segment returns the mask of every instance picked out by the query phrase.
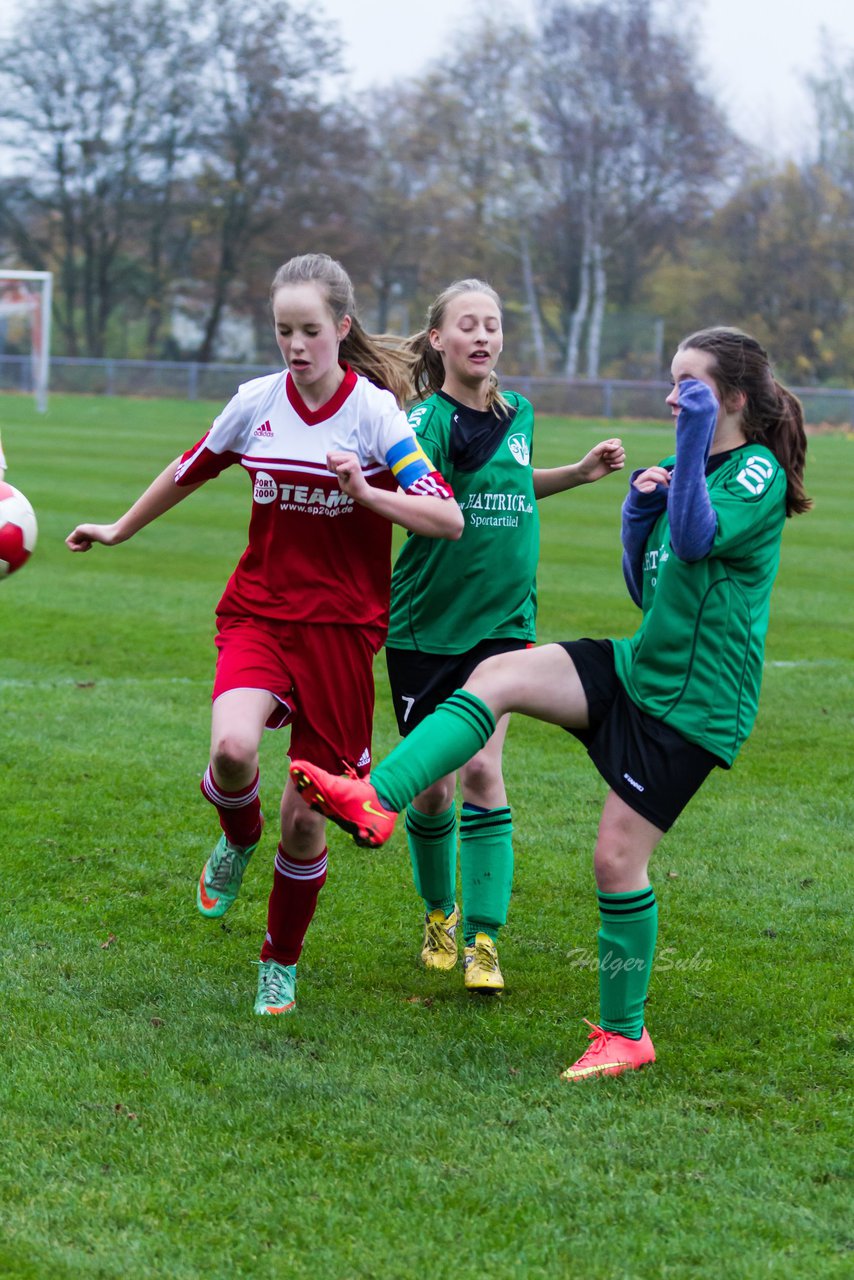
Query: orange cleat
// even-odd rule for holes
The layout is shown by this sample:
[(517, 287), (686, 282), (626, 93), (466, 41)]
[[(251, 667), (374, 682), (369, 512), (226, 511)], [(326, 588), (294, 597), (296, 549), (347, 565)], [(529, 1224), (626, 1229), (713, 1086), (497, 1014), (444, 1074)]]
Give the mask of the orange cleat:
[(310, 807), (333, 821), (352, 836), (356, 843), (363, 847), (379, 847), (391, 837), (398, 814), (382, 805), (372, 784), (367, 780), (359, 778), (350, 767), (344, 775), (335, 775), (304, 760), (294, 760), (290, 768), (290, 777), (296, 788)]
[(560, 1079), (570, 1082), (602, 1076), (620, 1074), (625, 1071), (638, 1069), (655, 1061), (655, 1053), (651, 1039), (645, 1027), (640, 1040), (634, 1040), (603, 1028), (584, 1019), (591, 1028), (589, 1039), (592, 1043), (581, 1057), (561, 1074)]

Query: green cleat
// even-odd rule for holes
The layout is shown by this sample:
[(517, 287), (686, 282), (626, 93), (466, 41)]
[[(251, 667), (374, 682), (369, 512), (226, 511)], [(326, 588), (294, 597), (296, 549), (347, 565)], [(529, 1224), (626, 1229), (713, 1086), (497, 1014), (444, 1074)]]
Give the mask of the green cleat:
[(201, 872), (197, 887), (197, 906), (202, 915), (211, 918), (220, 917), (226, 913), (237, 897), (248, 862), (259, 842), (246, 847), (235, 846), (223, 834)]
[(295, 994), (296, 968), (295, 964), (283, 965), (273, 960), (258, 961), (259, 967), (258, 988), (254, 1008), (255, 1015), (277, 1015), (291, 1013), (295, 1011)]

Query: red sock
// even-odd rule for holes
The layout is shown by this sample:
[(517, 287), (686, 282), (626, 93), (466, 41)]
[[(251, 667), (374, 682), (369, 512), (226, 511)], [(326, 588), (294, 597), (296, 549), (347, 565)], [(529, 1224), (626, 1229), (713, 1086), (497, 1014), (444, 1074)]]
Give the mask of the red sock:
[(273, 888), (269, 899), (267, 932), (260, 956), (261, 960), (272, 959), (283, 965), (295, 964), (299, 958), (306, 932), (315, 912), (319, 892), (326, 880), (327, 864), (327, 848), (315, 860), (302, 862), (290, 859), (280, 843), (275, 861)]
[(258, 771), (251, 785), (236, 792), (225, 791), (216, 783), (209, 764), (199, 787), (206, 799), (216, 807), (222, 831), (231, 843), (244, 848), (257, 842), (260, 837), (263, 825), (259, 795), (260, 776)]

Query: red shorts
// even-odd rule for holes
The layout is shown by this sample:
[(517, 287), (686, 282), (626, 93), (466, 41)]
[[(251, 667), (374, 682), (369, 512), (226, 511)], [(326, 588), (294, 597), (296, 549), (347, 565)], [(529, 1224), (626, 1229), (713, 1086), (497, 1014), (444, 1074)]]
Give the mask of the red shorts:
[(264, 689), (280, 704), (266, 724), (271, 730), (292, 724), (289, 756), (307, 759), (332, 772), (340, 773), (344, 763), (353, 767), (362, 777), (369, 772), (374, 699), (373, 658), (385, 639), (383, 629), (331, 624), (304, 624), (226, 616), (218, 619), (215, 642), (218, 653), (212, 700), (236, 688)]

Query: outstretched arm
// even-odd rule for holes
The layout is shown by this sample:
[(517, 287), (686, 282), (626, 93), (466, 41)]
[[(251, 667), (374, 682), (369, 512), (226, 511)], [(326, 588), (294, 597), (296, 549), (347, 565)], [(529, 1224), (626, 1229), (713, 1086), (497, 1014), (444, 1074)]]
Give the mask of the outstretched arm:
[(699, 561), (711, 551), (717, 527), (717, 516), (711, 503), (706, 482), (705, 471), (719, 410), (718, 401), (708, 385), (696, 379), (686, 379), (679, 386), (679, 413), (676, 426), (676, 462), (671, 481), (668, 508), (672, 549), (679, 559), (688, 562)]
[(571, 489), (580, 485), (593, 482), (622, 469), (625, 463), (625, 451), (619, 438), (613, 438), (599, 442), (579, 462), (560, 467), (544, 469), (533, 468), (533, 483), (535, 498), (540, 499)]
[(76, 527), (66, 539), (66, 544), (72, 552), (88, 551), (95, 542), (110, 546), (124, 542), (152, 521), (176, 505), (201, 486), (201, 482), (195, 485), (179, 486), (175, 484), (174, 478), (180, 457), (167, 466), (130, 508), (113, 524), (82, 524)]
[(392, 491), (376, 488), (368, 484), (355, 454), (341, 451), (327, 454), (327, 464), (331, 472), (336, 475), (342, 491), (367, 508), (414, 533), (426, 536), (457, 540), (463, 532), (464, 522), (462, 512), (448, 489), (448, 496), (435, 496), (408, 492), (398, 489)]

